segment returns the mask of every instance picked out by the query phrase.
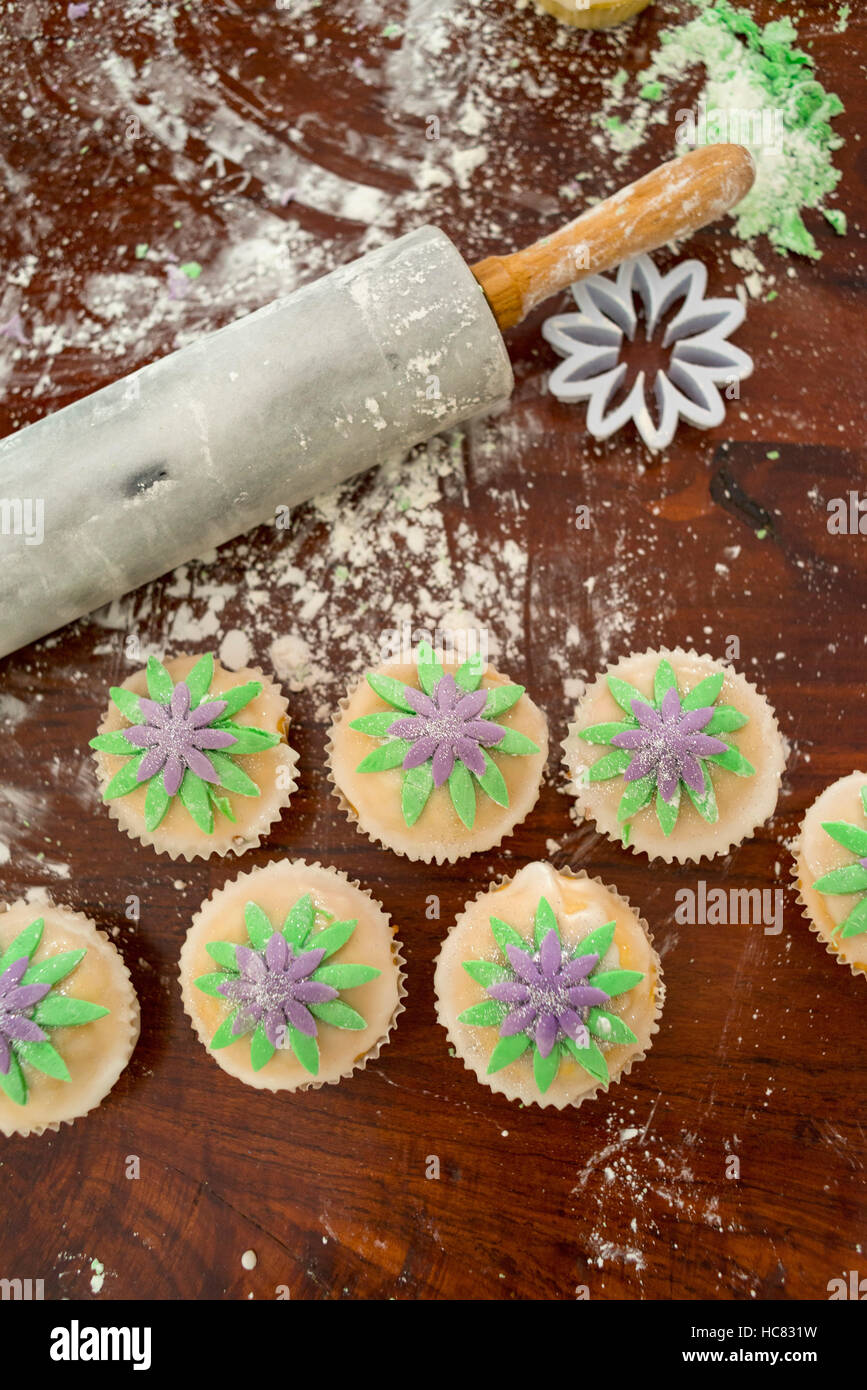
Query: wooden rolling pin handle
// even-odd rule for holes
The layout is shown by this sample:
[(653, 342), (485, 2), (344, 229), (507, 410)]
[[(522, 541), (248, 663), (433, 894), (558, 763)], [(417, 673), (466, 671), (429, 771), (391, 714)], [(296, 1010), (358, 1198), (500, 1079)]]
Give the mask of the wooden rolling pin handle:
[(726, 213), (744, 197), (754, 182), (755, 168), (748, 149), (734, 144), (717, 144), (696, 149), (661, 166), (588, 211), (557, 232), (512, 255), (488, 257), (471, 268), (502, 330), (518, 324), (537, 304), (586, 275), (604, 272), (627, 259), (688, 235)]

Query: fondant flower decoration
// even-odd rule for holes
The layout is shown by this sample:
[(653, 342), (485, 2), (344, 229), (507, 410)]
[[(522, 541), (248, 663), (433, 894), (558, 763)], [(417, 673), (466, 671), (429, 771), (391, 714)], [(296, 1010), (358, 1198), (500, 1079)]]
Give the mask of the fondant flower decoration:
[[(667, 448), (681, 419), (700, 429), (719, 425), (725, 417), (725, 405), (717, 386), (732, 384), (751, 375), (752, 359), (726, 339), (744, 321), (745, 309), (737, 299), (705, 298), (707, 271), (696, 259), (683, 262), (661, 275), (649, 256), (643, 255), (620, 264), (615, 281), (601, 275), (585, 278), (571, 287), (579, 311), (551, 317), (542, 326), (543, 335), (565, 360), (549, 376), (549, 390), (567, 404), (587, 399), (587, 430), (597, 439), (608, 439), (631, 419), (650, 450)], [(658, 370), (654, 386), (658, 424), (646, 399), (644, 371), (640, 371), (623, 401), (611, 405), (626, 380), (627, 364), (619, 361), (624, 334), (632, 341), (637, 328), (636, 293), (643, 304), (647, 339), (651, 341), (663, 316), (681, 297), (685, 301), (665, 329), (662, 347), (672, 347), (667, 370)]]
[[(833, 869), (816, 880), (813, 885), (814, 889), (823, 894), (848, 894), (858, 895), (858, 900), (851, 911), (834, 930), (840, 932), (842, 938), (849, 938), (867, 932), (867, 829), (852, 822), (822, 822), (822, 829), (836, 842), (855, 855), (855, 862)], [(865, 817), (867, 817), (867, 784), (861, 788), (861, 796)]]
[(571, 1057), (599, 1082), (609, 1082), (608, 1064), (599, 1044), (636, 1043), (636, 1035), (620, 1017), (606, 1009), (612, 998), (627, 993), (644, 978), (643, 972), (621, 969), (600, 970), (599, 965), (611, 947), (616, 927), (614, 920), (595, 929), (569, 953), (563, 945), (556, 916), (547, 899), (541, 897), (535, 913), (533, 942), (527, 942), (510, 924), (491, 916), (490, 925), (501, 960), (464, 960), (463, 969), (484, 988), (489, 998), (461, 1012), (459, 1022), (476, 1027), (498, 1027), (499, 1039), (489, 1060), (488, 1075), (503, 1069), (532, 1049), (534, 1078), (543, 1094), (556, 1079), (562, 1059)]
[(406, 825), (411, 826), (419, 819), (434, 789), (447, 784), (453, 807), (467, 829), (474, 825), (478, 793), (484, 794), (501, 806), (509, 806), (508, 790), (500, 769), (487, 750), (511, 756), (523, 756), (540, 751), (530, 738), (497, 722), (497, 718), (518, 703), (526, 688), (513, 684), (480, 689), (483, 670), (479, 659), (469, 658), (452, 676), (437, 660), (429, 644), (421, 642), (416, 653), (418, 688), (375, 672), (366, 674), (369, 685), (391, 709), (353, 719), (349, 727), (380, 740), (380, 746), (362, 760), (356, 771), (370, 773), (402, 768), (401, 808)]
[[(259, 905), (250, 901), (245, 908), (245, 923), (249, 945), (214, 940), (205, 947), (220, 969), (195, 980), (198, 989), (232, 1006), (211, 1040), (211, 1049), (224, 1048), (249, 1033), (251, 1063), (256, 1072), (266, 1065), (279, 1048), (291, 1048), (301, 1065), (314, 1077), (319, 1071), (319, 1024), (354, 1030), (366, 1028), (365, 1018), (340, 997), (342, 991), (356, 987), (380, 976), (380, 970), (363, 964), (326, 962), (350, 940), (358, 920), (334, 921), (330, 914), (316, 909), (309, 893), (295, 903), (278, 929)], [(328, 922), (317, 930), (317, 916)]]
[(621, 776), (627, 784), (618, 806), (618, 820), (624, 825), (623, 844), (629, 843), (629, 820), (653, 800), (660, 825), (666, 837), (672, 833), (678, 820), (683, 787), (702, 818), (712, 824), (719, 818), (711, 766), (742, 776), (754, 776), (755, 768), (725, 736), (743, 727), (749, 719), (733, 706), (716, 704), (725, 679), (724, 670), (709, 676), (681, 697), (672, 664), (663, 659), (657, 667), (651, 700), (628, 683), (610, 674), (607, 679), (609, 690), (624, 713), (624, 719), (594, 725), (578, 732), (581, 739), (594, 745), (608, 745), (614, 750), (591, 764), (584, 775), (587, 783)]
[(217, 786), (237, 795), (259, 797), (261, 789), (238, 765), (234, 759), (263, 751), (279, 743), (279, 734), (237, 723), (232, 717), (262, 692), (262, 682), (254, 681), (233, 687), (212, 699), (209, 694), (214, 671), (213, 654), (205, 654), (176, 685), (164, 665), (153, 656), (148, 661), (146, 677), (149, 697), (139, 696), (124, 687), (112, 687), (111, 700), (129, 724), (128, 728), (100, 735), (90, 741), (90, 748), (129, 759), (104, 788), (104, 802), (126, 795), (147, 782), (144, 814), (147, 831), (158, 828), (176, 795), (203, 833), (213, 834), (215, 811), (235, 821), (229, 800), (218, 793)]
[(38, 918), (18, 934), (0, 958), (0, 1085), (11, 1100), (20, 1105), (27, 1103), (29, 1089), (21, 1063), (57, 1080), (70, 1081), (70, 1074), (63, 1058), (50, 1041), (50, 1029), (85, 1025), (109, 1013), (105, 1007), (53, 991), (54, 986), (71, 974), (86, 954), (85, 948), (44, 957), (36, 966), (30, 963), (43, 935), (44, 919)]

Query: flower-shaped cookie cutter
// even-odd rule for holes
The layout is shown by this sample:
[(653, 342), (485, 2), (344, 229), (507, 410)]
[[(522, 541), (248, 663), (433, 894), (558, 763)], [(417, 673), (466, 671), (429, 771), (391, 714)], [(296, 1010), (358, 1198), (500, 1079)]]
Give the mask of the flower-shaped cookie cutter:
[[(571, 288), (579, 311), (552, 316), (542, 326), (543, 335), (564, 360), (550, 375), (548, 387), (559, 400), (569, 403), (588, 399), (586, 428), (597, 439), (608, 439), (632, 418), (645, 444), (653, 451), (664, 449), (673, 439), (680, 419), (703, 430), (721, 424), (726, 408), (718, 386), (734, 384), (752, 374), (752, 357), (726, 340), (745, 318), (745, 309), (738, 299), (704, 298), (708, 272), (699, 260), (686, 260), (662, 275), (647, 254), (622, 263), (614, 280), (598, 274), (575, 283)], [(632, 341), (637, 328), (636, 292), (643, 305), (648, 342), (663, 316), (680, 297), (684, 303), (666, 326), (662, 342), (663, 349), (673, 344), (668, 369), (657, 372), (654, 388), (659, 420), (655, 423), (645, 398), (645, 372), (639, 371), (625, 399), (609, 411), (609, 405), (627, 374), (627, 364), (618, 362), (624, 334)]]

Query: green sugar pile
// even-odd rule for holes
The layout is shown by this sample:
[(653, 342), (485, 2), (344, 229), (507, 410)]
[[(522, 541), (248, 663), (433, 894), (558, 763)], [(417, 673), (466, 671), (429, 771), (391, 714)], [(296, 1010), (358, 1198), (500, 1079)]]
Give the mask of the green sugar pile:
[(832, 129), (829, 121), (844, 109), (837, 95), (827, 92), (815, 77), (812, 58), (794, 45), (798, 32), (787, 17), (762, 26), (727, 0), (718, 0), (687, 23), (664, 31), (650, 66), (639, 75), (642, 101), (655, 102), (663, 96), (665, 83), (682, 79), (699, 63), (707, 72), (697, 113), (679, 113), (682, 147), (731, 139), (749, 146), (757, 169), (755, 186), (734, 212), (737, 235), (745, 240), (765, 233), (777, 250), (818, 258), (821, 254), (801, 215), (804, 208), (819, 208), (836, 232), (845, 234), (846, 220), (841, 210), (822, 206), (840, 178), (831, 156), (844, 142)]

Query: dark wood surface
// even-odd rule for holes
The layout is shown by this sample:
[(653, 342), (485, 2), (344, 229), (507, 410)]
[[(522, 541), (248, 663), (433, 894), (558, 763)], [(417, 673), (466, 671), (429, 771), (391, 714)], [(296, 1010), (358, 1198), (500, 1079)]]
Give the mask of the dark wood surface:
[[(1, 892), (10, 901), (37, 884), (114, 931), (142, 1000), (142, 1037), (129, 1069), (100, 1110), (62, 1133), (0, 1144), (4, 1198), (0, 1276), (44, 1278), (46, 1297), (91, 1298), (91, 1259), (106, 1266), (100, 1298), (272, 1298), (282, 1285), (296, 1298), (571, 1298), (584, 1285), (592, 1298), (824, 1299), (829, 1279), (865, 1266), (864, 982), (832, 962), (808, 931), (789, 886), (791, 838), (806, 807), (827, 783), (865, 763), (865, 537), (829, 534), (826, 502), (862, 487), (863, 298), (857, 296), (863, 96), (858, 19), (838, 33), (836, 4), (807, 4), (802, 27), (824, 82), (844, 99), (841, 202), (851, 221), (846, 239), (808, 215), (825, 255), (815, 264), (755, 247), (780, 296), (752, 302), (736, 341), (754, 355), (757, 369), (722, 426), (706, 434), (683, 428), (663, 459), (651, 459), (630, 432), (596, 447), (582, 431), (583, 411), (554, 403), (543, 387), (554, 358), (538, 332), (542, 313), (510, 336), (518, 386), (508, 413), (451, 441), (459, 459), (434, 501), (450, 541), (470, 518), (480, 553), (450, 553), (458, 575), (475, 559), (493, 576), (508, 539), (527, 557), (526, 570), (478, 593), (475, 612), (500, 638), (505, 666), (549, 713), (553, 749), (542, 797), (532, 817), (499, 852), (429, 871), (380, 851), (350, 829), (328, 793), (322, 692), (311, 686), (292, 695), (302, 785), (269, 843), (243, 860), (174, 864), (122, 836), (99, 803), (87, 748), (109, 685), (128, 675), (127, 631), (160, 648), (184, 600), (168, 579), (128, 601), (119, 627), (86, 620), (0, 663), (7, 736), (0, 742)], [(48, 3), (6, 7), (0, 92), (4, 197), (0, 219), (0, 322), (20, 311), (26, 343), (0, 338), (0, 434), (29, 422), (277, 293), (280, 271), (208, 278), (232, 240), (284, 222), (299, 281), (350, 257), (365, 244), (365, 225), (301, 195), (280, 206), (281, 151), (385, 195), (378, 240), (429, 219), (446, 228), (470, 259), (525, 243), (582, 205), (562, 203), (557, 190), (577, 172), (587, 201), (648, 169), (671, 148), (671, 125), (657, 126), (619, 170), (590, 141), (602, 80), (643, 66), (659, 28), (688, 7), (654, 7), (615, 35), (557, 37), (555, 22), (503, 3), (432, 8), (456, 12), (447, 105), (427, 111), (387, 66), (414, 37), (382, 37), (405, 5), (284, 6), (100, 6), (78, 22)], [(519, 1108), (487, 1092), (449, 1053), (433, 1014), (432, 970), (440, 939), (464, 901), (494, 875), (549, 854), (616, 884), (647, 916), (663, 956), (668, 994), (662, 1029), (649, 1056), (624, 1083), (574, 1114)], [(409, 965), (409, 1007), (382, 1058), (349, 1084), (282, 1099), (242, 1087), (215, 1067), (182, 1014), (175, 968), (184, 931), (201, 898), (235, 872), (284, 853), (329, 861), (371, 886), (400, 925)], [(722, 656), (728, 635), (740, 640), (740, 666), (771, 698), (791, 749), (776, 817), (730, 856), (705, 866), (653, 867), (570, 820), (557, 755), (572, 705), (563, 683), (632, 648), (690, 643)], [(288, 546), (312, 562), (328, 538), (321, 512), (300, 508), (289, 533), (264, 529), (194, 570), (198, 579), (228, 586), (217, 634), (246, 625), (245, 573)], [(676, 925), (674, 891), (702, 879), (713, 885), (786, 888), (784, 930)], [(164, 293), (166, 263), (135, 262), (133, 246), (147, 242), (204, 267), (188, 299), (134, 323), (124, 344), (102, 276), (139, 274), (145, 301)], [(444, 141), (487, 144), (487, 161), (474, 177), (409, 198), (427, 114), (440, 114)], [(325, 656), (339, 678), (389, 625), (390, 599), (363, 611), (356, 595), (317, 568), (335, 617), (355, 624)], [(687, 249), (708, 264), (711, 293), (731, 293), (739, 281), (729, 224), (697, 236)], [(256, 659), (267, 664), (270, 639), (303, 627), (288, 587), (272, 589), (252, 633)], [(398, 546), (385, 558), (402, 601), (429, 583), (428, 561)], [(484, 95), (485, 129), (473, 139), (451, 127), (465, 88)], [(368, 478), (346, 489), (341, 519), (371, 528)], [(125, 143), (131, 99), (117, 73), (127, 73), (147, 126)], [(226, 137), (232, 119), (260, 133), (255, 143)], [(440, 895), (442, 920), (424, 919), (426, 894)], [(141, 897), (141, 922), (124, 919), (127, 895)], [(576, 505), (590, 506), (591, 531), (574, 529)], [(522, 84), (505, 92), (496, 74), (519, 70)], [(125, 1177), (127, 1155), (140, 1157), (140, 1178)], [(779, 15), (776, 4), (750, 6), (761, 19)], [(259, 1257), (251, 1274), (239, 1262), (248, 1247)], [(440, 1180), (425, 1177), (431, 1154), (440, 1159)], [(206, 102), (223, 103), (223, 135)]]

